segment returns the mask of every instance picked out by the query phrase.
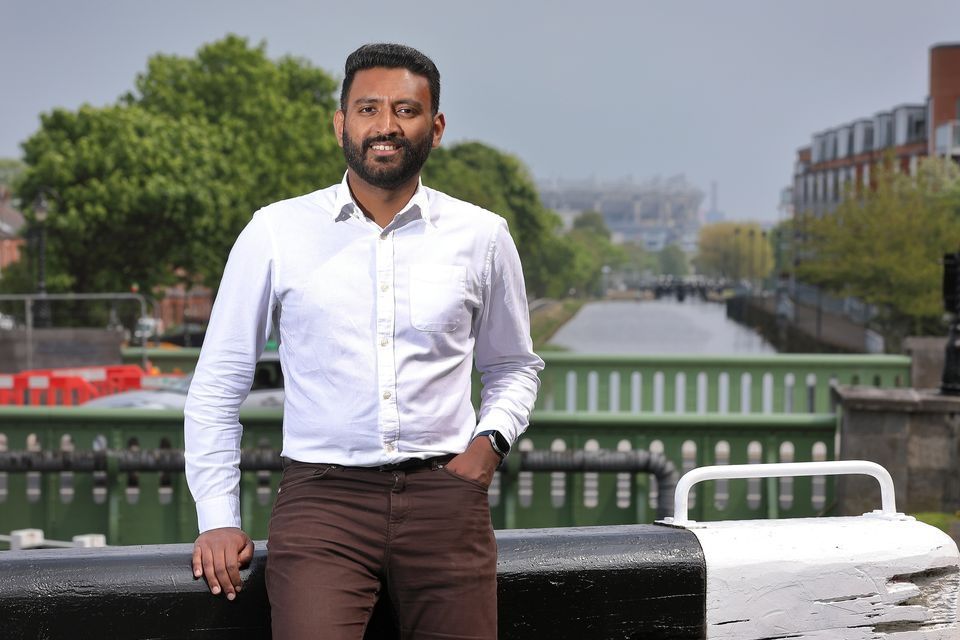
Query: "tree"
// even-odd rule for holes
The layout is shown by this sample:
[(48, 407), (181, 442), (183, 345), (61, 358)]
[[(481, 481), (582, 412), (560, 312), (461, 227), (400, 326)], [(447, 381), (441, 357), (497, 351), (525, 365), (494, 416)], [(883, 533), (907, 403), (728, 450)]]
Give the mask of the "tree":
[(333, 112), (338, 108), (337, 83), (328, 73), (304, 59), (287, 56), (274, 61), (267, 58), (265, 42), (252, 47), (245, 38), (231, 35), (219, 41), (203, 46), (192, 59), (158, 54), (149, 60), (146, 72), (137, 77), (135, 91), (123, 97), (123, 104), (140, 106), (150, 112), (179, 119), (196, 118), (210, 124), (229, 143), (230, 161), (240, 166), (249, 183), (244, 205), (247, 215), (257, 208), (275, 200), (305, 193), (340, 179), (345, 167), (331, 124)]
[(18, 176), (23, 172), (24, 164), (18, 160), (9, 158), (0, 158), (0, 187), (12, 188)]
[(720, 222), (703, 226), (700, 230), (697, 255), (695, 263), (699, 271), (705, 275), (720, 277), (735, 281), (746, 279), (753, 281), (767, 277), (773, 267), (773, 253), (766, 234), (757, 223)]
[(609, 240), (611, 237), (611, 233), (601, 212), (593, 211), (584, 211), (573, 220), (572, 228), (575, 230), (591, 232), (599, 236), (601, 236)]
[(663, 248), (659, 253), (658, 259), (660, 273), (664, 275), (681, 276), (686, 276), (689, 272), (689, 268), (686, 254), (676, 245), (670, 244)]
[(100, 108), (85, 106), (74, 112), (60, 109), (41, 117), (41, 129), (24, 144), (25, 169), (17, 190), (27, 204), (42, 192), (49, 194), (48, 246), (51, 287), (80, 291), (124, 291), (135, 281), (145, 290), (174, 281), (178, 274), (187, 274), (216, 287), (230, 246), (255, 209), (271, 201), (303, 193), (339, 178), (343, 163), (330, 126), (336, 82), (324, 72), (294, 58), (269, 61), (263, 44), (251, 48), (243, 38), (231, 36), (201, 48), (195, 58), (158, 55), (150, 59), (147, 71), (136, 80), (136, 91), (124, 96), (116, 105)]
[[(136, 281), (145, 292), (180, 279), (217, 286), (230, 246), (256, 208), (341, 180), (345, 164), (331, 127), (337, 84), (327, 73), (298, 58), (268, 59), (263, 43), (252, 47), (245, 39), (232, 36), (204, 46), (192, 57), (158, 55), (151, 58), (131, 91), (110, 107), (54, 111), (41, 117), (41, 128), (24, 145), (26, 168), (18, 183), (23, 202), (33, 202), (38, 193), (48, 194), (48, 288), (52, 291), (122, 291)], [(560, 295), (591, 280), (602, 264), (593, 265), (588, 249), (561, 234), (561, 220), (543, 206), (529, 172), (518, 159), (476, 141), (435, 149), (423, 172), (425, 183), (505, 216), (521, 255), (528, 287), (535, 296)]]
[[(578, 229), (576, 223), (566, 237), (572, 242), (573, 248), (578, 257), (577, 270), (573, 275), (574, 288), (586, 294), (601, 296), (605, 294), (604, 272), (621, 267), (626, 263), (627, 257), (623, 249), (609, 240), (609, 233), (605, 226), (599, 227), (595, 224), (581, 225)], [(589, 221), (591, 214), (586, 214)]]
[(507, 221), (521, 257), (527, 287), (535, 297), (564, 295), (575, 279), (573, 275), (581, 266), (573, 257), (574, 249), (560, 238), (561, 221), (557, 215), (544, 207), (529, 172), (517, 158), (478, 142), (466, 142), (447, 148), (441, 147), (433, 151), (424, 169), (424, 182), (453, 196), (473, 203), (502, 215)]
[(942, 313), (940, 286), (942, 268), (939, 261), (944, 253), (956, 251), (960, 243), (960, 169), (949, 159), (927, 158), (920, 161), (916, 175), (910, 176), (895, 170), (886, 162), (875, 173), (876, 188), (859, 195), (850, 192), (833, 213), (819, 218), (809, 215), (800, 216), (796, 223), (803, 242), (799, 249), (801, 260), (798, 271), (799, 277), (839, 295), (856, 297), (884, 310), (879, 324), (897, 336), (910, 332), (942, 331), (939, 320)]

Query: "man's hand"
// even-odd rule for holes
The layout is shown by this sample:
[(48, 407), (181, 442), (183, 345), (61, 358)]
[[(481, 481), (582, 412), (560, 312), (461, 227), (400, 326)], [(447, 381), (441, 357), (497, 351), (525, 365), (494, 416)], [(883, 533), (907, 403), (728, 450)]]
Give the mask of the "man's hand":
[(446, 468), (455, 475), (479, 482), (488, 487), (492, 481), (494, 473), (500, 462), (500, 457), (493, 449), (487, 437), (477, 437), (472, 440), (466, 451), (456, 456), (446, 464)]
[(196, 540), (192, 560), (193, 574), (195, 578), (205, 577), (211, 592), (215, 595), (225, 592), (228, 600), (233, 600), (241, 589), (240, 568), (249, 564), (253, 557), (254, 546), (252, 540), (239, 528), (227, 527), (209, 530), (201, 534)]

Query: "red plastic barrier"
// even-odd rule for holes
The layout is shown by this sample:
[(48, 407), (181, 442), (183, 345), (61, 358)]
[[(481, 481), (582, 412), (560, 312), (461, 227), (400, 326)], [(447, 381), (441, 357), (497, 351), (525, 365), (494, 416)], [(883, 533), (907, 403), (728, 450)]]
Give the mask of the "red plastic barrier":
[(23, 405), (23, 384), (19, 376), (12, 374), (0, 374), (0, 405)]
[(107, 371), (108, 367), (77, 367), (75, 368), (68, 368), (56, 369), (49, 371), (50, 376), (63, 377), (77, 377), (82, 379), (89, 383), (96, 391), (95, 397), (112, 393), (109, 379)]
[(18, 375), (25, 380), (28, 399), (28, 404), (33, 405), (52, 404), (50, 391), (51, 385), (51, 378), (47, 373), (24, 372)]
[(51, 376), (49, 389), (46, 400), (47, 405), (57, 404), (65, 406), (72, 406), (83, 403), (100, 395), (92, 384), (78, 376)]
[(142, 385), (142, 379), (146, 372), (137, 365), (118, 365), (105, 367), (110, 389), (109, 393), (115, 393), (124, 391), (141, 389)]
[(104, 395), (142, 388), (142, 380), (147, 372), (135, 365), (110, 365), (108, 366), (34, 370), (24, 371), (17, 374), (0, 374), (0, 405), (62, 405), (71, 406)]

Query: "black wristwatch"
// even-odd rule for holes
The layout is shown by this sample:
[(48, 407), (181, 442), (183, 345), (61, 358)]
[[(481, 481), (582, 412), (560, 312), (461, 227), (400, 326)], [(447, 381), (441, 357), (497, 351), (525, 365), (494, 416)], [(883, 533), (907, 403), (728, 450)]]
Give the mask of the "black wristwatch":
[(509, 454), (510, 448), (510, 444), (504, 436), (499, 431), (493, 430), (487, 430), (478, 433), (476, 437), (486, 437), (495, 453), (500, 457), (501, 461)]

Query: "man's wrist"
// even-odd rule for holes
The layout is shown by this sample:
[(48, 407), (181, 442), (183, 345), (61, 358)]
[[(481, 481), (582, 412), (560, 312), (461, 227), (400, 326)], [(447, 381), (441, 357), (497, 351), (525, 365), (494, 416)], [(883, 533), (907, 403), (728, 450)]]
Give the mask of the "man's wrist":
[(510, 444), (500, 432), (495, 430), (487, 430), (477, 433), (476, 438), (484, 437), (487, 440), (491, 448), (497, 455), (501, 461), (509, 454), (510, 448)]

